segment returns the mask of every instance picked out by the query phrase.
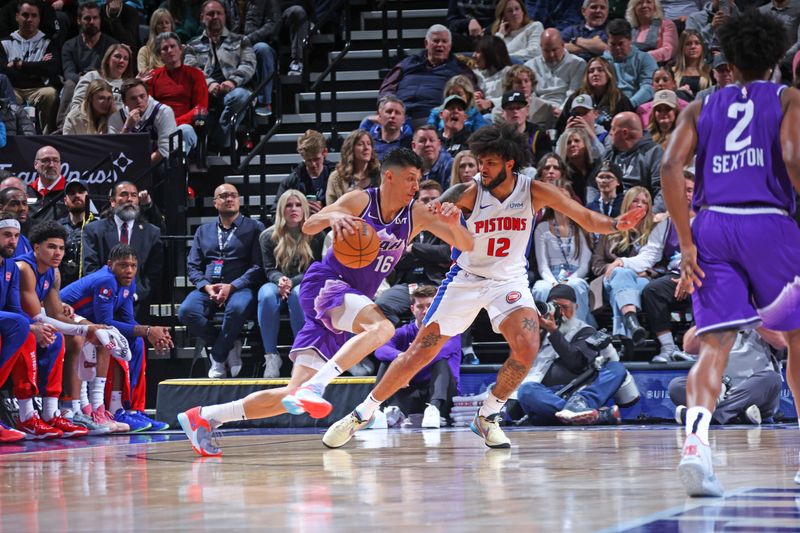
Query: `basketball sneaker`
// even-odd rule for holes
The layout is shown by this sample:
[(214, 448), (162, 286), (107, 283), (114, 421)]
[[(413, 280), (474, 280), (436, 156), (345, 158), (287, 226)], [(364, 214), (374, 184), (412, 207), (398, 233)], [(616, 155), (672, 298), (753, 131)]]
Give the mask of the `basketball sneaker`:
[(161, 431), (169, 429), (169, 424), (151, 418), (147, 416), (144, 412), (140, 411), (128, 411), (129, 415), (140, 420), (145, 423), (149, 423), (150, 427), (147, 431)]
[(712, 452), (710, 446), (702, 441), (696, 434), (693, 433), (687, 436), (682, 453), (682, 458), (677, 468), (679, 477), (689, 496), (707, 496), (718, 497), (723, 495), (724, 491), (719, 481), (713, 472)]
[(113, 418), (103, 405), (99, 406), (96, 410), (92, 410), (91, 406), (87, 405), (82, 408), (84, 415), (88, 416), (97, 424), (106, 427), (108, 427), (111, 433), (121, 433), (128, 432), (130, 428), (125, 424), (121, 424), (115, 421)]
[(484, 417), (477, 413), (470, 424), (470, 429), (477, 435), (484, 438), (486, 445), (491, 448), (511, 448), (511, 440), (506, 437), (499, 424), (501, 417), (501, 413), (496, 413), (488, 417)]
[(177, 415), (179, 423), (189, 439), (193, 450), (199, 455), (208, 457), (221, 456), (223, 452), (214, 444), (212, 436), (213, 429), (208, 419), (201, 416), (201, 407), (198, 406)]
[(358, 413), (355, 409), (353, 412), (330, 426), (324, 435), (322, 440), (323, 444), (329, 448), (339, 448), (347, 443), (358, 430), (369, 428), (375, 420), (374, 414), (368, 421), (363, 421)]
[(41, 440), (58, 438), (63, 435), (62, 431), (47, 424), (39, 418), (38, 413), (34, 413), (32, 417), (25, 421), (17, 421), (16, 429), (24, 433), (27, 440)]
[(61, 437), (65, 438), (86, 436), (90, 433), (87, 428), (81, 425), (75, 424), (64, 417), (59, 413), (51, 419), (45, 422), (50, 426), (61, 431), (62, 433)]
[(422, 420), (421, 425), (422, 428), (433, 428), (438, 429), (441, 425), (441, 421), (440, 412), (438, 408), (434, 405), (429, 404), (424, 411)]
[(24, 432), (13, 429), (0, 422), (0, 443), (11, 443), (20, 441), (25, 439), (26, 435)]
[(332, 409), (332, 405), (322, 397), (323, 388), (313, 385), (306, 385), (300, 387), (282, 399), (282, 403), (287, 412), (293, 415), (299, 415), (307, 412), (311, 418), (320, 419), (329, 415)]
[(105, 435), (111, 432), (111, 428), (107, 426), (97, 423), (89, 416), (80, 411), (73, 414), (73, 422), (86, 427), (88, 431), (88, 435), (92, 436)]
[(114, 413), (114, 420), (119, 423), (123, 423), (129, 425), (129, 432), (133, 433), (143, 431), (150, 429), (151, 424), (137, 417), (133, 416), (123, 409), (121, 408)]
[(561, 411), (554, 414), (563, 424), (586, 425), (590, 425), (594, 424), (598, 421), (599, 415), (598, 410), (590, 407), (583, 396), (579, 394), (573, 394), (567, 401)]

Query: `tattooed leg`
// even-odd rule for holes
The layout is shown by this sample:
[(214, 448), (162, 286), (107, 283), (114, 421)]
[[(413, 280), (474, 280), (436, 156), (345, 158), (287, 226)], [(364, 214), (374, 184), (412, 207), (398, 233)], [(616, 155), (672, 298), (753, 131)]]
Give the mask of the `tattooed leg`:
[(393, 395), (401, 388), (407, 385), (418, 372), (433, 360), (450, 337), (441, 335), (437, 322), (422, 328), (406, 352), (402, 353), (392, 362), (381, 380), (372, 391), (372, 395), (375, 400), (384, 401)]
[(501, 324), (499, 329), (510, 346), (510, 355), (498, 373), (497, 380), (492, 392), (499, 399), (506, 400), (512, 392), (516, 390), (530, 370), (539, 348), (539, 335), (538, 316), (535, 310), (528, 308), (520, 308), (509, 315)]

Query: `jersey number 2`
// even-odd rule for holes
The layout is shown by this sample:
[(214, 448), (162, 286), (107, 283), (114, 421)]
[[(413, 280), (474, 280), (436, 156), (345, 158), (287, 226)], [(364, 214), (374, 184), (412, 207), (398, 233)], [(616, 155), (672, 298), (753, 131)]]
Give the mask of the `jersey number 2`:
[(507, 238), (490, 238), (488, 242), (488, 256), (500, 257), (504, 257), (508, 256), (508, 251), (507, 251), (510, 246), (510, 240)]
[[(744, 103), (737, 102), (730, 105), (728, 109), (728, 117), (732, 119), (738, 119), (736, 124), (726, 137), (725, 144), (725, 150), (728, 152), (738, 152), (745, 148), (751, 144), (751, 136), (749, 135), (742, 140), (740, 137), (750, 124), (754, 114), (754, 106), (753, 101), (749, 100)], [(744, 115), (738, 118), (742, 111)]]

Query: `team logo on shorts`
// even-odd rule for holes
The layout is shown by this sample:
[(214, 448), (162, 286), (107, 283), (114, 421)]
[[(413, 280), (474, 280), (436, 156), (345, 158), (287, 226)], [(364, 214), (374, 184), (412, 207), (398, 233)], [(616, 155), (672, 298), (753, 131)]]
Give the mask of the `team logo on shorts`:
[(6, 272), (5, 275), (5, 280), (6, 282), (10, 282), (11, 278), (11, 272)]
[(507, 303), (512, 304), (516, 302), (521, 299), (522, 295), (519, 291), (512, 291), (507, 294), (505, 300), (506, 298)]

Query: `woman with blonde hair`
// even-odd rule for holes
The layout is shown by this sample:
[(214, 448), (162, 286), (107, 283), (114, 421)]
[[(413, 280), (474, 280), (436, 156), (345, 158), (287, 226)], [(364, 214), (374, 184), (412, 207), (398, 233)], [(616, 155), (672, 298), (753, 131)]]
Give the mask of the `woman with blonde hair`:
[(678, 35), (675, 23), (665, 18), (660, 0), (630, 0), (626, 12), (625, 17), (632, 26), (632, 44), (641, 50), (647, 52), (658, 63), (664, 63), (672, 60), (677, 49)]
[(155, 48), (155, 40), (158, 35), (162, 33), (175, 31), (175, 25), (173, 17), (169, 10), (165, 8), (158, 8), (153, 13), (150, 19), (149, 26), (149, 34), (146, 44), (140, 48), (137, 57), (137, 62), (138, 70), (140, 74), (148, 72), (163, 65), (158, 52)]
[(369, 132), (360, 129), (352, 132), (345, 140), (342, 146), (340, 160), (334, 172), (329, 176), (326, 193), (326, 205), (331, 205), (340, 197), (351, 190), (362, 189), (379, 186), (380, 182), (380, 163), (374, 150), (373, 140)]
[(706, 61), (707, 49), (700, 33), (694, 30), (687, 29), (681, 34), (678, 45), (678, 52), (673, 70), (678, 89), (689, 92), (693, 97), (700, 91), (712, 85), (710, 65)]
[(646, 336), (646, 331), (638, 322), (637, 313), (641, 308), (641, 293), (649, 282), (655, 266), (662, 258), (668, 224), (666, 220), (656, 224), (653, 215), (651, 194), (646, 188), (637, 186), (628, 190), (622, 201), (621, 212), (625, 213), (632, 208), (641, 207), (646, 209), (646, 215), (634, 229), (603, 235), (594, 248), (591, 264), (593, 275), (601, 277), (605, 293), (613, 312), (613, 333), (631, 338), (635, 344), (640, 344)]
[(83, 103), (88, 86), (93, 80), (100, 79), (105, 81), (111, 86), (115, 102), (118, 108), (122, 107), (121, 88), (124, 80), (133, 77), (132, 53), (130, 47), (123, 43), (115, 43), (109, 47), (104, 56), (99, 69), (90, 71), (81, 77), (76, 87), (70, 106), (70, 110), (80, 107)]
[[(475, 105), (475, 88), (469, 78), (463, 75), (456, 75), (449, 79), (445, 85), (443, 92), (443, 101), (449, 96), (455, 94), (464, 99), (467, 103), (465, 128), (472, 132), (484, 126), (489, 125), (489, 122), (484, 118)], [(437, 106), (431, 110), (427, 123), (435, 127), (438, 131), (442, 131), (444, 126), (440, 114), (442, 110), (442, 106)]]
[(453, 162), (450, 183), (451, 187), (456, 184), (468, 182), (478, 173), (478, 166), (477, 159), (474, 154), (468, 150), (465, 150), (458, 153), (455, 157)]
[(520, 0), (500, 0), (497, 4), (495, 11), (495, 20), (491, 28), (491, 33), (504, 40), (508, 52), (512, 59), (520, 63), (527, 61), (541, 54), (540, 39), (544, 29), (542, 23), (531, 20), (524, 2)]
[(63, 135), (76, 134), (80, 135), (87, 134), (108, 134), (108, 120), (117, 110), (114, 100), (112, 88), (105, 80), (96, 79), (88, 85), (84, 102), (80, 107), (74, 109), (67, 115), (63, 128)]
[(296, 334), (305, 324), (305, 316), (299, 301), (299, 290), (304, 274), (312, 263), (321, 259), (324, 234), (320, 233), (312, 237), (302, 232), (302, 226), (309, 216), (309, 205), (304, 195), (299, 190), (287, 189), (278, 200), (274, 225), (263, 231), (259, 237), (263, 266), (267, 281), (259, 290), (257, 314), (265, 355), (265, 366), (264, 377), (279, 377), (282, 361), (277, 351), (278, 334), (280, 326), (280, 312), (288, 310), (292, 333)]

